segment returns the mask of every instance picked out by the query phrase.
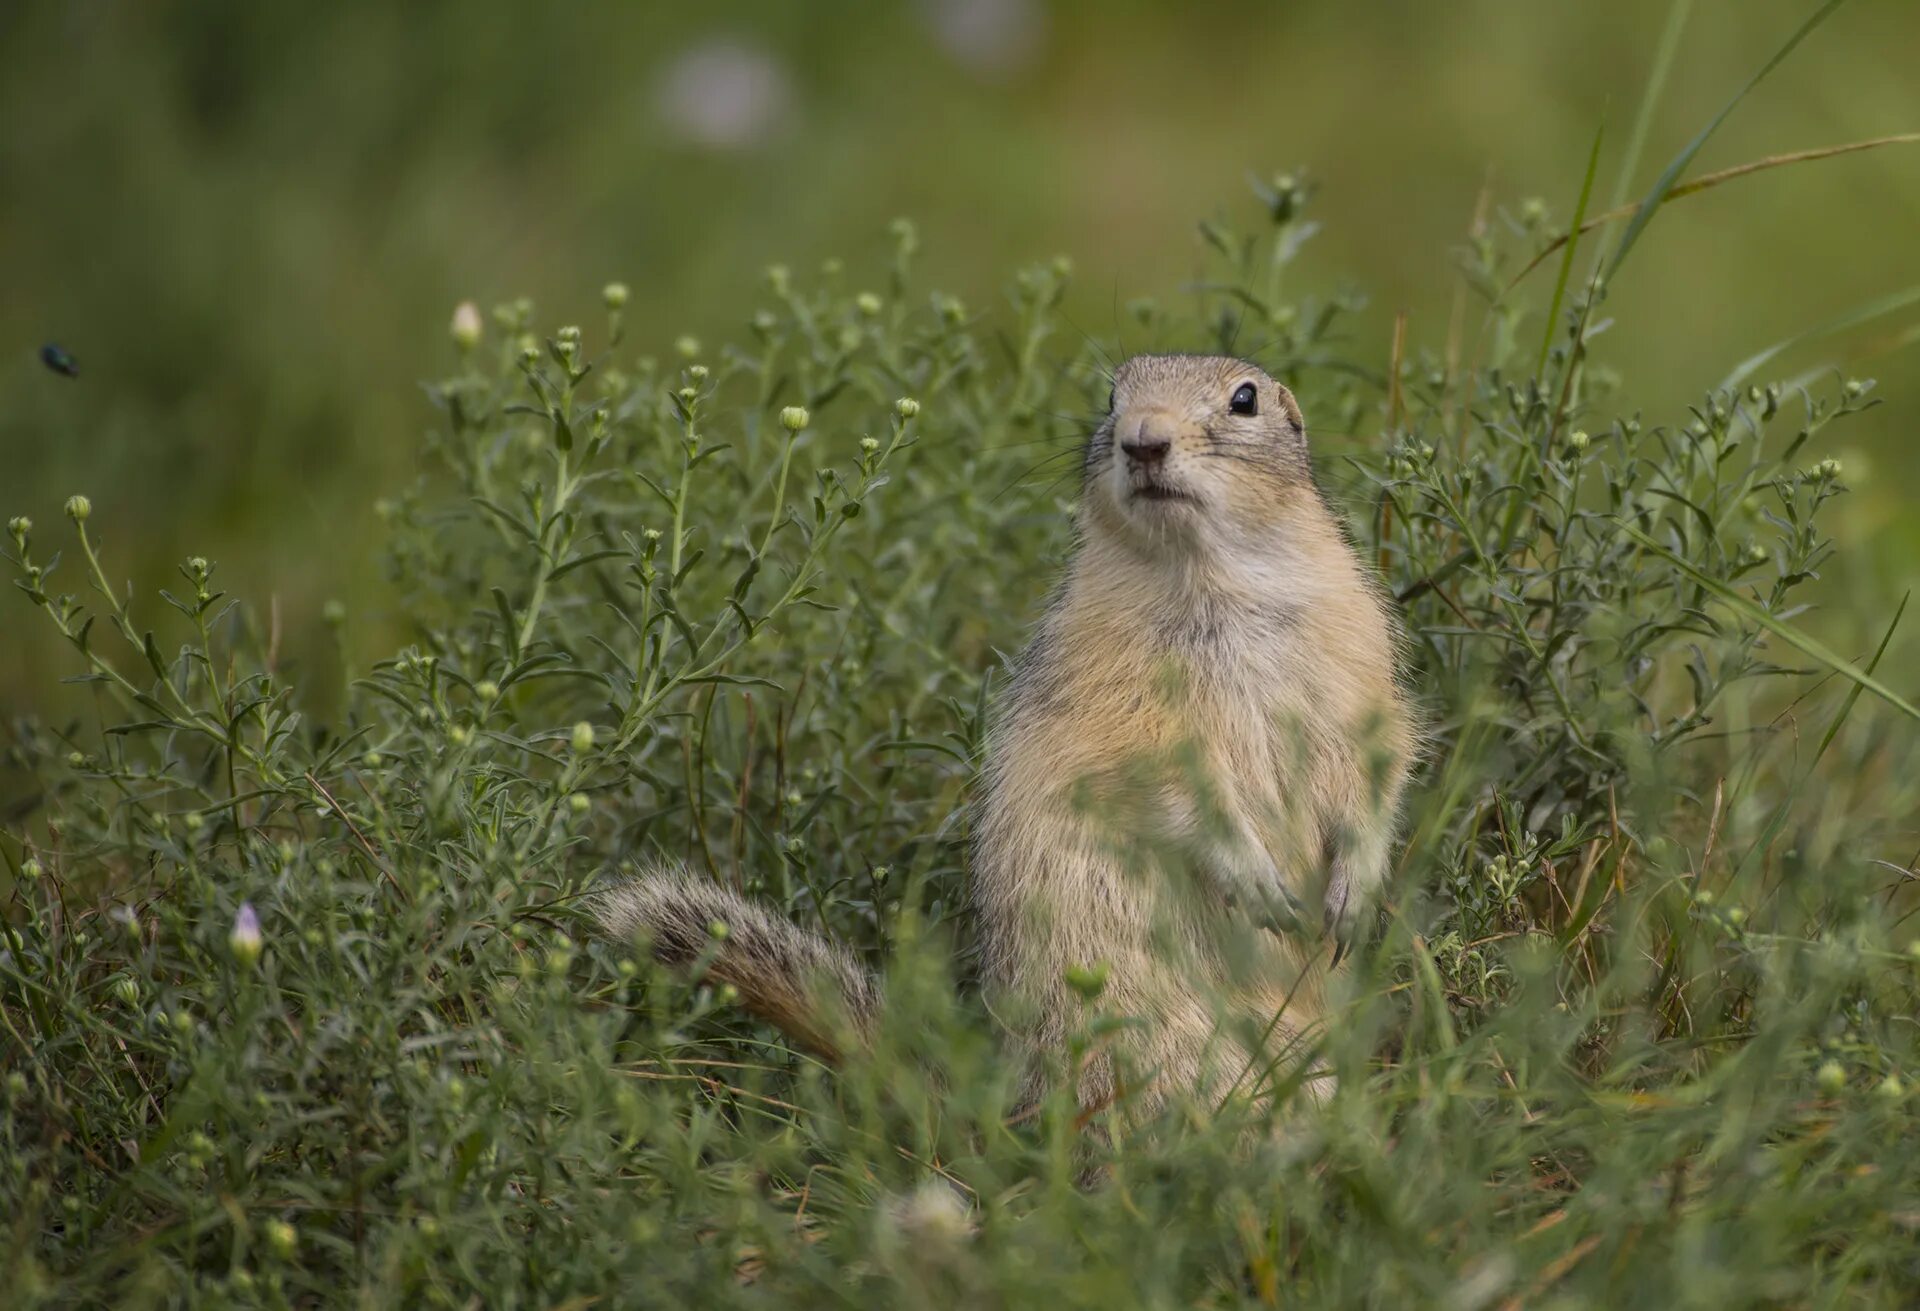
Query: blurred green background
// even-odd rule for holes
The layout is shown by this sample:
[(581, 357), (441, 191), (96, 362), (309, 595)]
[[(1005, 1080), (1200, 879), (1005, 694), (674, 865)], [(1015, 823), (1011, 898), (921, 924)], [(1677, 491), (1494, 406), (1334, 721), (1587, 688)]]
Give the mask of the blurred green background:
[[(631, 283), (634, 353), (742, 336), (772, 260), (803, 269), (844, 254), (854, 281), (877, 274), (890, 217), (915, 216), (924, 237), (924, 279), (986, 307), (1017, 262), (1066, 251), (1079, 270), (1070, 312), (1087, 333), (1113, 334), (1130, 296), (1175, 294), (1200, 265), (1195, 220), (1243, 204), (1246, 172), (1303, 167), (1322, 182), (1308, 279), (1369, 294), (1352, 353), (1383, 362), (1395, 312), (1408, 312), (1412, 342), (1440, 344), (1455, 288), (1450, 262), (1484, 187), (1510, 209), (1536, 194), (1569, 215), (1596, 127), (1608, 126), (1595, 207), (1609, 202), (1670, 2), (1150, 4), (1136, 1), (932, 0), (895, 4), (514, 5), (487, 3), (281, 5), (75, 0), (0, 4), (0, 514), (28, 513), (57, 541), (65, 496), (88, 492), (112, 571), (152, 587), (190, 552), (214, 557), (228, 589), (281, 616), (290, 659), (324, 659), (323, 599), (348, 602), (350, 642), (368, 656), (384, 650), (373, 500), (409, 479), (430, 413), (414, 383), (451, 363), (445, 323), (457, 300), (534, 296), (542, 325), (599, 322), (598, 287), (615, 277)], [(1653, 418), (1668, 420), (1751, 352), (1920, 280), (1920, 146), (1900, 146), (1747, 179), (1673, 206), (1651, 229), (1606, 307), (1618, 324), (1601, 344)], [(1919, 128), (1920, 4), (1856, 0), (1820, 29), (1726, 124), (1691, 170)], [(1920, 391), (1903, 338), (1920, 309), (1789, 354), (1776, 377), (1828, 361), (1878, 376), (1887, 406), (1845, 429), (1847, 479), (1859, 492), (1843, 527), (1848, 597), (1895, 595), (1920, 559), (1920, 519), (1907, 508)], [(1701, 0), (1693, 5), (1630, 194), (1638, 193), (1813, 8), (1813, 0)], [(42, 706), (72, 664), (19, 597), (0, 603), (0, 715)], [(80, 361), (78, 380), (41, 367), (41, 343), (57, 340)]]

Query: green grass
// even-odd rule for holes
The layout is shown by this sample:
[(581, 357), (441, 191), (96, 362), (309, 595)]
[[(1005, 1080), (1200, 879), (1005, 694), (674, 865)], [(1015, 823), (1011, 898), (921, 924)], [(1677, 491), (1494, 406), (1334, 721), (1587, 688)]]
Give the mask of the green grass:
[[(1860, 615), (1857, 654), (1799, 641), (1803, 586), (1832, 560), (1824, 524), (1846, 500), (1827, 434), (1874, 403), (1866, 381), (1708, 391), (1688, 413), (1643, 415), (1624, 381), (1592, 361), (1594, 284), (1546, 320), (1498, 290), (1531, 252), (1480, 241), (1466, 271), (1488, 308), (1468, 340), (1407, 347), (1381, 378), (1340, 339), (1348, 302), (1286, 295), (1306, 230), (1303, 187), (1275, 182), (1247, 230), (1209, 224), (1218, 264), (1191, 306), (1136, 306), (1127, 344), (1250, 351), (1297, 391), (1319, 441), (1323, 480), (1402, 604), (1431, 735), (1393, 884), (1321, 1042), (1339, 1089), (1323, 1106), (1295, 1098), (1286, 1068), (1257, 1072), (1279, 1105), (1175, 1108), (1147, 1130), (1092, 1138), (1063, 1093), (1029, 1116), (966, 974), (967, 798), (992, 689), (1067, 548), (1077, 455), (1118, 343), (1089, 340), (1060, 317), (1067, 262), (1022, 269), (990, 312), (917, 287), (912, 227), (896, 226), (892, 257), (809, 275), (770, 270), (765, 308), (740, 344), (637, 359), (613, 301), (604, 323), (537, 336), (530, 306), (504, 305), (432, 397), (431, 472), (382, 503), (384, 561), (412, 644), (356, 671), (355, 605), (335, 614), (347, 686), (320, 690), (279, 666), (272, 618), (222, 594), (213, 565), (191, 559), (162, 604), (124, 591), (112, 522), (15, 525), (13, 615), (63, 632), (95, 708), (84, 721), (23, 726), (12, 753), (36, 782), (0, 837), (8, 887), (0, 962), (0, 1284), (8, 1304), (856, 1305), (1906, 1306), (1920, 1293), (1919, 955), (1909, 869), (1920, 774), (1903, 679), (1881, 664), (1898, 610)], [(608, 871), (677, 858), (841, 937), (886, 969), (891, 1008), (875, 1054), (833, 1073), (790, 1051), (700, 982), (673, 980), (587, 933), (580, 896)], [(1067, 1062), (1119, 1022), (1094, 998)], [(301, 710), (323, 694), (346, 708), (323, 724)]]

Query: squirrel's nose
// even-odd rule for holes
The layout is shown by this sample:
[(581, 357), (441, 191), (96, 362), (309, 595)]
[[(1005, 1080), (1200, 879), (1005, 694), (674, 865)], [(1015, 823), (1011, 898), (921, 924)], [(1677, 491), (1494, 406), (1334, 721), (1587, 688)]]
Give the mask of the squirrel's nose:
[(1171, 451), (1179, 426), (1174, 416), (1157, 409), (1149, 409), (1139, 415), (1130, 432), (1124, 432), (1120, 445), (1128, 458), (1129, 463), (1137, 467), (1151, 467), (1163, 464)]
[(1171, 447), (1171, 442), (1168, 438), (1152, 436), (1144, 433), (1122, 442), (1122, 448), (1131, 462), (1144, 465), (1156, 465), (1163, 462)]

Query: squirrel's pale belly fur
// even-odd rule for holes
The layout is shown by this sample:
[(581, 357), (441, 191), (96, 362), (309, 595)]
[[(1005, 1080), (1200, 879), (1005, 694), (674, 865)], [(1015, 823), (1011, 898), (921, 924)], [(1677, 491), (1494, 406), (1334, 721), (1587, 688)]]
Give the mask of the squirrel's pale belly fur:
[[(1235, 1041), (1233, 1020), (1251, 1023), (1275, 1053), (1317, 1020), (1329, 943), (1317, 933), (1278, 935), (1257, 930), (1221, 888), (1182, 874), (1243, 834), (1273, 858), (1295, 899), (1316, 911), (1327, 902), (1328, 850), (1347, 829), (1354, 858), (1339, 860), (1337, 896), (1362, 899), (1384, 875), (1398, 770), (1389, 782), (1356, 745), (1370, 740), (1404, 757), (1408, 744), (1396, 706), (1392, 628), (1330, 515), (1310, 492), (1312, 537), (1292, 544), (1290, 568), (1255, 574), (1200, 566), (1173, 578), (1083, 549), (1021, 667), (989, 742), (972, 889), (986, 981), (1030, 1016), (1010, 1027), (1038, 1053), (1059, 1050), (1081, 1017), (1081, 1002), (1064, 981), (1067, 968), (1108, 962), (1105, 1007), (1150, 1021), (1129, 1052), (1136, 1070), (1155, 1073), (1164, 1086), (1202, 1088), (1237, 1077), (1250, 1055)], [(1111, 1096), (1111, 1066), (1098, 1059), (1084, 1076), (1083, 1099)]]
[[(988, 739), (969, 892), (988, 1003), (1036, 1073), (1058, 1058), (1086, 1010), (1066, 973), (1105, 965), (1102, 1008), (1140, 1020), (1079, 1071), (1081, 1100), (1150, 1109), (1176, 1090), (1216, 1096), (1311, 1033), (1320, 1016), (1333, 939), (1384, 878), (1414, 731), (1396, 676), (1396, 635), (1389, 607), (1312, 482), (1298, 409), (1285, 389), (1242, 361), (1208, 357), (1140, 357), (1117, 371), (1113, 412), (1089, 441), (1078, 550), (1001, 703)], [(661, 873), (603, 896), (601, 917), (613, 932), (648, 934), (662, 960), (683, 964), (705, 948), (703, 925), (720, 918), (733, 929), (711, 973), (739, 988), (750, 1007), (819, 1050), (833, 1051), (811, 989), (827, 979), (858, 1032), (872, 1023), (872, 984), (846, 952), (689, 875)]]

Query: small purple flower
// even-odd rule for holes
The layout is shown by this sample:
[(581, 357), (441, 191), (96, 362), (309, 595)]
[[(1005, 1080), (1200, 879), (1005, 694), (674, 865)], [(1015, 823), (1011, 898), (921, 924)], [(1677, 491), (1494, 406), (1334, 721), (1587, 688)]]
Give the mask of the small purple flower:
[(250, 902), (242, 902), (236, 915), (229, 939), (230, 949), (242, 966), (252, 966), (259, 958), (263, 949), (263, 940), (259, 918)]

